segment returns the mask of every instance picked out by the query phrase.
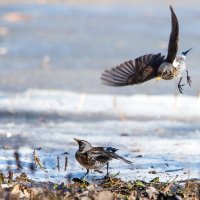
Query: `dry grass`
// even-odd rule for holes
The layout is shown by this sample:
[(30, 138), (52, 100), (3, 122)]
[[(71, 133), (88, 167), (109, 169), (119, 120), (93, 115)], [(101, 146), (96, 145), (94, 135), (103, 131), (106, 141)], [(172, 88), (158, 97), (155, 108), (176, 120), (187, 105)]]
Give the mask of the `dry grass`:
[(59, 185), (52, 183), (46, 182), (48, 183), (35, 182), (29, 179), (24, 172), (13, 180), (13, 176), (10, 172), (6, 175), (0, 173), (0, 199), (31, 199), (35, 200), (42, 199), (53, 199), (57, 200), (64, 199), (70, 200), (77, 199), (93, 200), (95, 199), (99, 200), (112, 199), (143, 200), (186, 200), (200, 200), (200, 181), (187, 181), (183, 183), (177, 182), (174, 180), (169, 183), (160, 182), (158, 177), (154, 179), (148, 183), (138, 180), (125, 182), (118, 178), (114, 177), (110, 177), (99, 181), (99, 184), (90, 183), (85, 180), (83, 180), (76, 178), (67, 181), (67, 184), (63, 183)]
[[(89, 182), (84, 179), (75, 178), (71, 179), (66, 179), (66, 183), (58, 184), (50, 182), (36, 182), (28, 178), (27, 173), (21, 173), (20, 176), (16, 176), (13, 172), (9, 170), (9, 165), (7, 174), (0, 173), (0, 199), (22, 199), (41, 200), (46, 199), (63, 200), (65, 199), (70, 200), (74, 199), (95, 200), (110, 200), (114, 199), (141, 200), (200, 200), (200, 180), (189, 180), (180, 182), (176, 181), (178, 176), (174, 177), (173, 181), (164, 182), (160, 182), (159, 177), (155, 178), (148, 183), (140, 180), (129, 181), (127, 182), (117, 178), (117, 174), (94, 182)], [(35, 150), (34, 149), (33, 156), (33, 163), (29, 166), (30, 170), (33, 174), (36, 169), (45, 171), (45, 170)], [(22, 169), (19, 152), (18, 154), (17, 150), (14, 154), (15, 159), (17, 168), (17, 172), (22, 171), (23, 167)], [(67, 167), (67, 156), (66, 158), (65, 165), (65, 170)], [(58, 171), (60, 167), (58, 156)], [(62, 154), (68, 154), (66, 152)]]

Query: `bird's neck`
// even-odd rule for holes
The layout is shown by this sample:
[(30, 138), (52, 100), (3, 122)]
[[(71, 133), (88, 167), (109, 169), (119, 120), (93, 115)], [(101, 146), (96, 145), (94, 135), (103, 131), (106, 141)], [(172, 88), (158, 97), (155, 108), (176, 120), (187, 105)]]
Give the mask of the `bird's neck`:
[(185, 68), (186, 66), (185, 65), (185, 61), (186, 57), (185, 56), (181, 54), (181, 55), (176, 57), (173, 63), (173, 67), (178, 68)]
[(79, 150), (78, 151), (82, 153), (84, 153), (92, 149), (92, 147), (90, 146), (86, 146), (84, 147), (79, 147)]

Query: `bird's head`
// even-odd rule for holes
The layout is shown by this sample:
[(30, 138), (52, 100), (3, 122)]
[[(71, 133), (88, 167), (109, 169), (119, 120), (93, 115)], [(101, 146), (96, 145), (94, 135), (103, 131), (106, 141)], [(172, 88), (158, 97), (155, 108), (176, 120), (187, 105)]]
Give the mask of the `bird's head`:
[(79, 147), (79, 151), (84, 152), (88, 151), (88, 150), (92, 149), (92, 145), (88, 142), (87, 141), (74, 138), (74, 140), (78, 143)]
[(182, 55), (186, 57), (187, 54), (189, 54), (187, 53), (193, 49), (191, 47), (190, 49), (186, 51), (181, 53)]

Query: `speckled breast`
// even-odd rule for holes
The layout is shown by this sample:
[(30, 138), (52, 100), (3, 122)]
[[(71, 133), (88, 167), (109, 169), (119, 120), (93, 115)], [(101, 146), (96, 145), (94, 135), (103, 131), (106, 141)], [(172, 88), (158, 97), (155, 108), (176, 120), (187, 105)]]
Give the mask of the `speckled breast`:
[(164, 72), (161, 74), (161, 78), (165, 80), (170, 80), (177, 76), (178, 76), (178, 75), (180, 72), (180, 68), (174, 68), (174, 66), (172, 71), (168, 71)]

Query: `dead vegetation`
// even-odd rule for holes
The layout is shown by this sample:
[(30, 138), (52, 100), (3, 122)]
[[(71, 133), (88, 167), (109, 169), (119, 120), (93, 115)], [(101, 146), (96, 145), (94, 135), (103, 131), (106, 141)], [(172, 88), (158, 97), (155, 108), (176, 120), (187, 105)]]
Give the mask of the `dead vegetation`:
[[(75, 200), (79, 199), (84, 200), (118, 200), (122, 199), (133, 200), (200, 200), (200, 180), (177, 181), (178, 176), (167, 182), (160, 182), (159, 177), (155, 178), (148, 183), (140, 180), (129, 181), (127, 182), (117, 177), (118, 174), (93, 182), (89, 182), (85, 179), (73, 178), (66, 178), (66, 183), (57, 184), (50, 182), (36, 182), (28, 178), (27, 174), (23, 172), (23, 168), (20, 159), (20, 154), (15, 150), (14, 155), (16, 166), (16, 170), (17, 174), (10, 170), (8, 165), (6, 174), (0, 173), (0, 199), (22, 199), (41, 200), (45, 199), (62, 200)], [(34, 149), (33, 156), (33, 161), (29, 167), (31, 172), (33, 173), (37, 170), (42, 170), (47, 172), (43, 166), (38, 155)], [(58, 172), (60, 169), (59, 155), (57, 158), (57, 164)], [(66, 170), (68, 158), (66, 155), (65, 159), (64, 169)], [(67, 152), (60, 155), (65, 155), (69, 153)]]
[(22, 173), (13, 180), (13, 174), (11, 177), (9, 171), (8, 175), (0, 174), (0, 199), (30, 199), (34, 200), (45, 199), (53, 199), (58, 200), (62, 199), (73, 200), (77, 199), (92, 200), (96, 199), (99, 200), (114, 199), (121, 200), (119, 199), (136, 200), (199, 200), (200, 196), (200, 181), (192, 181), (192, 180), (181, 183), (174, 180), (168, 183), (160, 182), (158, 177), (147, 183), (143, 181), (138, 180), (125, 182), (120, 179), (115, 177), (111, 177), (101, 180), (98, 184), (90, 183), (83, 179), (75, 178), (71, 180), (66, 180), (67, 183), (56, 184), (49, 182), (36, 182), (29, 179), (25, 173)]

